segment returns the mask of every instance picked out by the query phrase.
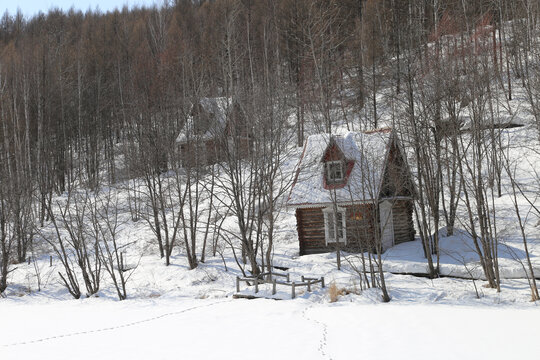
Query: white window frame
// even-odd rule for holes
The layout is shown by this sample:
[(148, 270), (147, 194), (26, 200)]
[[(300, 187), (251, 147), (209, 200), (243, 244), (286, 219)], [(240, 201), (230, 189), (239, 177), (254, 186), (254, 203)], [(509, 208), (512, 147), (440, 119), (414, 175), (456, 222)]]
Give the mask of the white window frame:
[[(331, 184), (334, 183), (338, 183), (343, 181), (345, 176), (344, 171), (344, 162), (340, 160), (336, 161), (327, 161), (325, 164), (327, 182)], [(339, 165), (341, 169), (340, 174), (341, 172), (341, 177), (338, 178), (333, 176), (336, 174), (331, 172), (332, 165)]]
[[(333, 207), (329, 207), (324, 209), (323, 209), (325, 232), (325, 237), (326, 245), (333, 243), (340, 243), (347, 244), (346, 225), (346, 208), (337, 207), (335, 212)], [(342, 237), (338, 237), (338, 232), (339, 230), (337, 220), (337, 213), (341, 214), (341, 221)], [(334, 221), (331, 226), (330, 221)]]

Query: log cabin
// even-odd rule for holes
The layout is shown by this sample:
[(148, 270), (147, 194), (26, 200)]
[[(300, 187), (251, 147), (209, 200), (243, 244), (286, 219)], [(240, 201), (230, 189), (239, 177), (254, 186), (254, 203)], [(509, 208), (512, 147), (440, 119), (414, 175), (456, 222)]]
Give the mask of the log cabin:
[(202, 98), (192, 105), (189, 115), (176, 140), (179, 147), (182, 166), (189, 167), (210, 165), (225, 160), (228, 155), (233, 156), (246, 157), (252, 147), (252, 133), (244, 110), (237, 100), (232, 101), (226, 98)]
[(323, 134), (310, 136), (306, 142), (297, 169), (292, 188), (287, 201), (288, 206), (296, 209), (297, 230), (301, 255), (335, 251), (339, 248), (348, 252), (373, 251), (379, 247), (383, 251), (396, 244), (413, 240), (415, 231), (412, 217), (414, 188), (412, 177), (397, 137), (390, 128), (367, 132), (350, 132), (342, 136)]

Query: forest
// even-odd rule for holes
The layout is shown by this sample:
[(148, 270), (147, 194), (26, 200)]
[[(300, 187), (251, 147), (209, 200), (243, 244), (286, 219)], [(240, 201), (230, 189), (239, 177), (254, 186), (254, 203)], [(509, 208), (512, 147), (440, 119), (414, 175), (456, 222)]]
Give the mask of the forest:
[[(105, 276), (120, 300), (130, 297), (127, 284), (137, 267), (137, 245), (119, 235), (127, 223), (143, 223), (151, 230), (150, 251), (168, 267), (180, 253), (192, 270), (211, 257), (233, 256), (242, 275), (272, 271), (276, 232), (294, 176), (295, 157), (309, 135), (347, 130), (366, 131), (391, 126), (405, 147), (415, 184), (414, 225), (423, 250), (430, 279), (440, 277), (439, 229), (445, 226), (448, 236), (458, 227), (470, 234), (487, 287), (502, 291), (498, 249), (501, 237), (496, 202), (502, 195), (513, 199), (511, 209), (525, 254), (522, 262), (532, 300), (540, 300), (526, 222), (529, 217), (540, 215), (536, 198), (540, 191), (540, 173), (526, 174), (533, 182), (523, 185), (501, 132), (520, 124), (520, 114), (526, 114), (535, 142), (540, 138), (540, 2), (533, 0), (218, 0), (212, 1), (174, 0), (152, 7), (126, 8), (107, 13), (53, 10), (27, 18), (20, 14), (5, 13), (0, 20), (0, 294), (5, 292), (18, 265), (45, 256), (59, 262), (59, 281), (74, 299), (98, 293)], [(194, 105), (205, 99), (220, 98), (230, 107), (240, 104), (250, 138), (250, 151), (246, 153), (241, 143), (246, 131), (227, 131), (220, 140), (229, 143), (217, 164), (208, 164), (194, 155), (188, 168), (176, 139), (185, 126), (204, 127), (202, 123), (191, 124)], [(360, 287), (385, 287), (381, 253), (373, 254), (374, 268), (358, 271)], [(519, 204), (531, 205), (526, 213)], [(198, 136), (187, 140), (197, 145)]]

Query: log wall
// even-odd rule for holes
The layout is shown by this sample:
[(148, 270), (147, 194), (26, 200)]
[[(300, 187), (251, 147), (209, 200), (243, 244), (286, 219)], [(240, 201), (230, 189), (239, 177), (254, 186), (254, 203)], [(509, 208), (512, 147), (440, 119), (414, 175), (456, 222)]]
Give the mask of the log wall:
[(415, 232), (414, 228), (412, 215), (413, 213), (413, 205), (411, 200), (398, 200), (394, 202), (392, 209), (393, 209), (394, 237), (394, 244), (398, 244), (401, 243), (414, 240), (414, 236)]
[[(375, 243), (375, 231), (377, 231), (379, 226), (378, 216), (373, 210), (373, 204), (368, 204), (360, 206), (350, 206), (346, 207), (346, 224), (347, 244), (342, 244), (342, 249), (349, 252), (353, 252), (366, 251), (374, 249)], [(323, 210), (325, 208), (305, 208), (296, 210), (297, 228), (299, 239), (300, 251), (300, 255), (329, 252), (336, 251), (336, 244), (332, 243), (326, 245), (325, 236), (325, 228)], [(393, 205), (394, 243), (397, 244), (407, 241), (414, 240), (414, 229), (412, 217), (412, 202), (409, 200), (396, 200)]]
[[(187, 167), (191, 167), (211, 165), (226, 160), (227, 150), (224, 146), (227, 143), (217, 138), (204, 140), (199, 143), (194, 142), (184, 143), (180, 144), (180, 154), (182, 166)], [(241, 158), (247, 158), (252, 150), (252, 143), (250, 138), (240, 138), (238, 141), (238, 156)]]
[[(323, 208), (296, 209), (297, 225), (297, 229), (299, 237), (300, 255), (328, 252), (336, 251), (336, 243), (330, 243), (326, 246), (325, 235), (325, 226), (324, 221)], [(346, 226), (347, 244), (341, 244), (343, 250), (353, 252), (357, 252), (362, 250), (366, 250), (373, 245), (374, 233), (373, 211), (371, 204), (362, 206), (346, 207)]]

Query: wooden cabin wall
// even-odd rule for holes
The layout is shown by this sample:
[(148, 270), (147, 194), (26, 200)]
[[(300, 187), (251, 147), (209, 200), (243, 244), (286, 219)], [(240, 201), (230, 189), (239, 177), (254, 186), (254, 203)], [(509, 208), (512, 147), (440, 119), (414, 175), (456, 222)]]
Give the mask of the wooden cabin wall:
[[(378, 229), (379, 223), (373, 210), (373, 204), (367, 204), (363, 205), (351, 206), (346, 207), (347, 244), (341, 249), (351, 252), (368, 251), (374, 249), (375, 241), (375, 232)], [(296, 210), (297, 226), (300, 248), (300, 255), (331, 252), (336, 250), (335, 244), (326, 245), (325, 238), (325, 228), (323, 210), (325, 208), (300, 208)], [(397, 244), (414, 240), (414, 230), (412, 214), (413, 210), (411, 200), (396, 200), (393, 205), (394, 243)]]
[(394, 244), (397, 244), (405, 242), (414, 240), (414, 236), (415, 232), (412, 214), (413, 214), (413, 205), (411, 200), (398, 200), (394, 202), (392, 209), (393, 209), (394, 239)]
[(214, 164), (223, 160), (224, 160), (224, 155), (225, 153), (222, 148), (221, 142), (219, 142), (215, 139), (210, 139), (205, 141), (206, 153), (206, 164), (204, 165), (209, 165)]
[[(330, 252), (335, 251), (336, 247), (333, 243), (326, 245), (325, 236), (325, 226), (324, 222), (323, 207), (319, 208), (305, 208), (296, 210), (297, 225), (300, 247), (300, 255)], [(366, 250), (372, 247), (374, 240), (374, 217), (372, 204), (365, 205), (351, 206), (346, 207), (346, 225), (347, 243), (342, 249), (346, 251), (355, 252)]]
[(347, 226), (347, 243), (346, 250), (352, 252), (368, 251), (374, 248), (375, 242), (375, 230), (376, 232), (375, 224), (377, 224), (376, 214), (373, 208), (373, 204), (363, 204), (354, 206), (346, 207), (346, 212), (347, 218), (346, 222)]
[(299, 238), (300, 250), (300, 255), (311, 254), (332, 251), (325, 246), (325, 237), (324, 218), (322, 210), (324, 208), (310, 208), (302, 209), (298, 208), (296, 211), (297, 225), (297, 229)]
[(403, 155), (394, 141), (389, 151), (387, 165), (385, 169), (382, 188), (380, 194), (381, 198), (388, 198), (396, 196), (404, 196), (411, 197), (413, 194), (413, 189), (412, 180), (406, 164), (403, 159)]
[[(184, 143), (180, 143), (180, 154), (182, 166), (187, 167), (204, 166), (213, 164), (225, 160), (225, 156), (226, 152), (223, 148), (222, 142), (216, 139), (208, 139), (198, 143), (194, 142)], [(198, 152), (203, 152), (205, 153), (198, 154)], [(197, 155), (201, 156), (198, 159)]]

